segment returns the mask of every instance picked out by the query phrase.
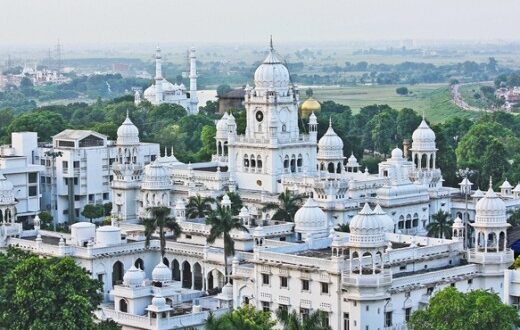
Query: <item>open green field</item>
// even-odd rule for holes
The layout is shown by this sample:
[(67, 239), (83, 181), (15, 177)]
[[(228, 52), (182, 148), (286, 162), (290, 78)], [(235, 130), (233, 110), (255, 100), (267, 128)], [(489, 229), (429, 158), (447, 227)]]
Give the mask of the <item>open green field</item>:
[[(493, 101), (486, 98), (480, 90), (480, 86), (493, 86), (493, 83), (476, 83), (472, 84), (465, 84), (460, 86), (459, 91), (461, 95), (465, 102), (474, 107), (485, 109), (490, 109), (493, 105)], [(476, 93), (480, 95), (480, 98), (475, 98)]]
[(434, 123), (442, 122), (453, 117), (464, 117), (473, 119), (481, 115), (476, 112), (464, 111), (451, 102), (451, 98), (447, 84), (419, 84), (406, 86), (412, 93), (408, 96), (399, 96), (395, 91), (400, 85), (382, 85), (366, 86), (344, 87), (321, 87), (313, 88), (314, 95), (319, 101), (331, 100), (351, 107), (353, 113), (357, 113), (362, 107), (374, 104), (387, 104), (393, 108), (399, 110), (403, 108), (411, 108), (420, 114), (424, 113), (427, 119)]

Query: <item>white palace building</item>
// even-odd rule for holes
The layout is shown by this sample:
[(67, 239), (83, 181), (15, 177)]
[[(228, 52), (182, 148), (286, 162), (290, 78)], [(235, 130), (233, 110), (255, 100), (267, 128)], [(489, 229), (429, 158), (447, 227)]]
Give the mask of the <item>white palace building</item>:
[[(245, 304), (272, 311), (282, 308), (306, 314), (318, 309), (326, 312), (332, 329), (359, 330), (404, 329), (412, 312), (427, 305), (431, 296), (446, 286), (453, 286), (462, 291), (485, 289), (497, 293), (505, 303), (520, 305), (520, 273), (509, 269), (514, 257), (508, 239), (507, 211), (520, 207), (520, 184), (514, 188), (506, 181), (499, 192), (472, 190), (470, 181), (462, 181), (460, 189), (444, 187), (441, 172), (436, 165), (435, 135), (424, 120), (413, 134), (412, 148), (394, 149), (390, 158), (379, 164), (378, 174), (371, 174), (362, 169), (353, 155), (347, 158), (343, 153), (343, 142), (334, 131), (332, 124), (318, 141), (316, 115), (310, 114), (306, 135), (298, 129), (299, 90), (290, 81), (288, 71), (272, 47), (254, 75), (254, 87), (247, 86), (244, 105), (247, 113), (247, 127), (244, 135), (237, 134), (236, 118), (226, 113), (217, 123), (217, 153), (210, 162), (190, 164), (180, 163), (172, 153), (158, 156), (158, 146), (140, 143), (138, 130), (128, 117), (118, 131), (118, 136), (106, 158), (113, 158), (110, 174), (88, 173), (93, 176), (113, 175), (109, 197), (113, 205), (112, 226), (99, 226), (86, 222), (74, 223), (70, 234), (41, 230), (39, 218), (34, 218), (34, 229), (24, 230), (15, 222), (17, 201), (13, 187), (5, 177), (0, 177), (0, 209), (3, 215), (0, 230), (0, 247), (15, 246), (43, 256), (71, 256), (103, 283), (104, 302), (95, 314), (102, 319), (112, 319), (127, 329), (178, 329), (203, 326), (210, 311), (218, 315)], [(197, 195), (219, 197), (226, 191), (238, 192), (245, 203), (238, 216), (249, 232), (231, 232), (237, 253), (228, 259), (231, 282), (225, 284), (222, 239), (210, 245), (205, 242), (210, 229), (203, 219), (187, 219), (186, 211), (187, 198)], [(160, 255), (158, 239), (146, 247), (143, 226), (138, 223), (151, 206), (168, 206), (183, 230), (180, 237), (167, 239), (164, 258)], [(294, 223), (272, 220), (270, 212), (262, 212), (262, 204), (277, 201), (278, 194), (286, 190), (306, 195), (305, 202), (295, 215)], [(426, 227), (438, 210), (449, 212), (454, 219), (452, 239), (426, 237)], [(55, 137), (54, 143), (67, 137), (79, 145), (88, 134), (73, 135), (69, 132)], [(109, 144), (104, 137), (91, 133), (101, 149)], [(349, 223), (350, 233), (335, 232), (336, 225)], [(465, 241), (467, 223), (473, 227), (475, 233)], [(232, 207), (230, 199), (224, 194), (222, 207)], [(60, 165), (62, 155), (52, 161)], [(104, 199), (101, 192), (93, 198)]]

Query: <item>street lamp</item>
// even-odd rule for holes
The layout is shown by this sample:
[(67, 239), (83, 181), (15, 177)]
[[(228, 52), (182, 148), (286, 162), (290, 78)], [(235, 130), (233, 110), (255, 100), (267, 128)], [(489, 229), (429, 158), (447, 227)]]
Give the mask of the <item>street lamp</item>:
[(459, 183), (461, 194), (464, 194), (465, 198), (465, 215), (463, 216), (464, 224), (464, 248), (467, 248), (469, 246), (468, 241), (468, 224), (469, 220), (468, 203), (468, 196), (471, 192), (471, 186), (474, 184), (469, 181), (468, 176), (473, 175), (474, 171), (468, 168), (463, 169), (459, 169), (457, 172), (457, 176), (464, 179)]

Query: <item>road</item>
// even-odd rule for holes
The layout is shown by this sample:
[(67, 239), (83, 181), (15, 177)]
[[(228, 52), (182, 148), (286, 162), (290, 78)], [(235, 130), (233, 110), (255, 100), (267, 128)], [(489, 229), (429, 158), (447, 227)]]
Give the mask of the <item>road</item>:
[[(460, 86), (475, 84), (475, 82), (471, 82), (473, 83), (454, 84), (450, 86), (450, 89), (452, 100), (456, 105), (463, 109), (468, 111), (483, 112), (493, 112), (493, 110), (489, 109), (484, 109), (475, 107), (468, 104), (463, 100), (462, 95), (461, 95), (459, 90)], [(492, 81), (485, 81), (483, 82), (478, 82), (481, 83), (492, 83)]]

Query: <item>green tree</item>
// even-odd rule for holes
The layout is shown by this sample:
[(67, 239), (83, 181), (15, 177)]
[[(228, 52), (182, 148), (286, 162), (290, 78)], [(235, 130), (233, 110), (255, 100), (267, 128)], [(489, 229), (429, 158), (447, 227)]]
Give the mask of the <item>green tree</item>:
[(299, 194), (296, 194), (291, 191), (287, 189), (278, 195), (278, 202), (272, 202), (268, 203), (263, 207), (263, 211), (275, 210), (275, 212), (271, 218), (274, 220), (279, 220), (289, 222), (293, 222), (295, 214), (300, 207), (303, 200), (303, 196)]
[(387, 110), (389, 111), (384, 111), (374, 116), (370, 122), (371, 132), (371, 136), (375, 150), (379, 152), (384, 154), (388, 154), (391, 149), (395, 148), (397, 141), (395, 140), (396, 134), (396, 126), (397, 112), (394, 110)]
[(421, 117), (413, 110), (409, 108), (404, 108), (400, 110), (397, 116), (396, 125), (397, 125), (396, 130), (397, 137), (396, 142), (400, 144), (405, 139), (411, 139), (412, 134), (417, 128), (421, 122)]
[(191, 219), (198, 218), (204, 218), (208, 216), (212, 211), (212, 204), (215, 203), (215, 199), (211, 197), (202, 197), (201, 195), (197, 194), (198, 195), (189, 197), (188, 203), (186, 207), (186, 216)]
[(225, 277), (225, 282), (228, 283), (228, 262), (227, 257), (233, 255), (235, 251), (234, 246), (234, 241), (231, 235), (231, 231), (234, 230), (249, 232), (245, 226), (241, 224), (240, 220), (232, 215), (231, 210), (228, 209), (221, 206), (221, 204), (217, 204), (216, 209), (212, 212), (210, 214), (206, 220), (206, 224), (211, 226), (207, 241), (209, 244), (213, 244), (218, 238), (223, 238), (224, 244), (224, 255)]
[(218, 86), (216, 92), (217, 90), (217, 96), (219, 97), (223, 96), (227, 93), (233, 89), (229, 86), (230, 85), (224, 84)]
[[(240, 211), (243, 206), (243, 202), (239, 194), (235, 192), (230, 192), (230, 191), (225, 194), (226, 195), (230, 198), (231, 204), (231, 212), (234, 216), (238, 215)], [(219, 202), (221, 202), (223, 196), (220, 196), (218, 199)]]
[(495, 138), (490, 141), (486, 149), (481, 160), (481, 174), (479, 177), (479, 182), (476, 183), (482, 187), (486, 187), (488, 180), (485, 179), (490, 177), (494, 178), (497, 183), (500, 182), (503, 177), (509, 170), (510, 166), (504, 144)]
[(95, 329), (96, 330), (120, 330), (121, 328), (121, 326), (116, 322), (112, 320), (106, 320), (98, 323)]
[(141, 219), (145, 228), (144, 230), (145, 238), (146, 238), (145, 243), (146, 247), (149, 247), (150, 241), (153, 235), (157, 229), (159, 229), (160, 247), (161, 256), (164, 256), (165, 252), (166, 238), (165, 227), (174, 233), (174, 237), (178, 237), (181, 233), (181, 229), (180, 225), (176, 222), (174, 218), (169, 216), (171, 211), (170, 207), (159, 206), (147, 208), (147, 211), (151, 214), (150, 218)]
[(230, 330), (273, 330), (277, 323), (271, 318), (271, 313), (258, 310), (252, 306), (248, 305), (245, 305), (227, 313), (216, 319), (212, 314), (208, 318), (205, 327), (206, 330), (219, 330), (223, 329)]
[(16, 117), (11, 123), (8, 128), (8, 133), (26, 131), (38, 132), (39, 141), (50, 141), (52, 136), (62, 131), (66, 126), (62, 116), (59, 114), (47, 111), (34, 111), (32, 112), (24, 113)]
[(428, 232), (428, 236), (432, 237), (443, 238), (451, 238), (452, 228), (453, 222), (448, 218), (450, 217), (449, 213), (442, 211), (444, 210), (439, 210), (436, 214), (432, 215), (430, 223), (428, 224), (426, 228)]
[(113, 208), (112, 203), (108, 202), (103, 204), (104, 212), (103, 216), (110, 216), (111, 214), (112, 208), (112, 206)]
[(49, 229), (52, 225), (53, 221), (53, 217), (50, 212), (45, 211), (41, 211), (38, 215), (40, 219), (40, 225), (41, 229)]
[(336, 228), (334, 229), (335, 231), (349, 233), (350, 231), (350, 229), (349, 224), (338, 224)]
[(409, 91), (407, 87), (404, 86), (396, 88), (396, 93), (399, 95), (408, 95), (409, 93)]
[(102, 204), (89, 204), (85, 205), (83, 210), (81, 213), (82, 216), (89, 219), (92, 224), (92, 219), (96, 219), (101, 217), (104, 216), (105, 209), (104, 208)]
[(427, 307), (423, 309), (419, 309), (412, 314), (408, 323), (408, 327), (415, 330), (428, 330), (447, 329), (470, 330), (492, 329), (503, 330), (512, 330), (520, 326), (520, 318), (517, 312), (513, 307), (503, 303), (497, 294), (482, 290), (473, 290), (463, 294), (453, 287), (448, 287), (436, 293), (431, 299)]
[(50, 330), (55, 329), (96, 329), (92, 313), (102, 301), (101, 292), (101, 282), (91, 279), (90, 275), (70, 257), (58, 258), (42, 258), (38, 256), (8, 253), (7, 255), (0, 255), (0, 265), (9, 265), (2, 269), (0, 293), (0, 328), (17, 330), (34, 329)]
[(216, 127), (213, 125), (206, 125), (202, 128), (201, 137), (202, 147), (200, 150), (199, 154), (201, 160), (210, 160), (212, 155), (216, 153), (216, 141), (215, 143)]
[(294, 309), (290, 312), (280, 308), (277, 312), (278, 319), (282, 326), (282, 330), (332, 330), (332, 329), (327, 322), (327, 315), (324, 311), (318, 310), (311, 312), (308, 316), (304, 317), (300, 316), (298, 312)]

